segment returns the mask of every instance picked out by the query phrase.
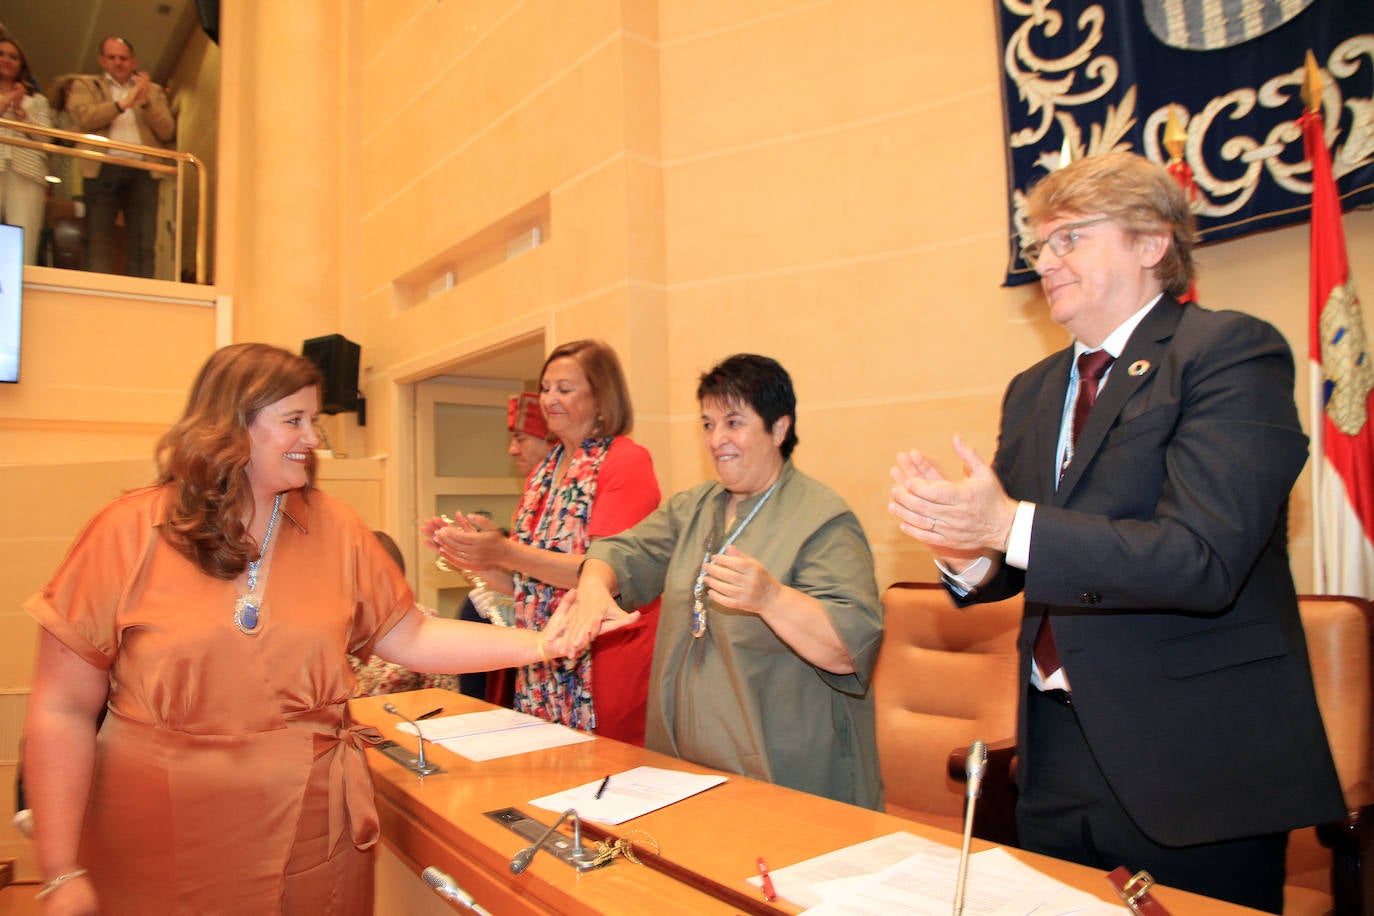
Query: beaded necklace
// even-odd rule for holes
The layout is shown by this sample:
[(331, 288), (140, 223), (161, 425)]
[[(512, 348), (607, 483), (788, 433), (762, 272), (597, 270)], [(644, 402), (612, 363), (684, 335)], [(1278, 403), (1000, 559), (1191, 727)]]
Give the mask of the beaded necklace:
[(708, 538), (703, 559), (692, 590), (693, 602), (691, 634), (695, 638), (701, 638), (707, 632), (707, 616), (705, 598), (706, 565), (714, 554), (722, 553), (735, 542), (745, 528), (755, 517), (771, 496), (781, 480), (780, 474), (750, 512), (738, 525), (728, 539), (718, 548), (714, 548), (712, 543), (717, 529), (713, 526), (712, 533)]
[(276, 524), (283, 495), (278, 493), (274, 501), (274, 505), (269, 524), (258, 558), (248, 564), (247, 593), (237, 598), (233, 619), (235, 625), (243, 634), (252, 636), (260, 632), (263, 621), (261, 616), (262, 604), (262, 595), (257, 592), (259, 566), (267, 552)]

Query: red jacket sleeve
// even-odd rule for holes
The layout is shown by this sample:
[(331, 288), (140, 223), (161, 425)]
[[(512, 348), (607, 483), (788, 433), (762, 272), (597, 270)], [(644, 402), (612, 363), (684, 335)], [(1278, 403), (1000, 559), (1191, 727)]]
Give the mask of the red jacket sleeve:
[(597, 490), (588, 524), (588, 537), (593, 538), (614, 535), (635, 525), (658, 507), (661, 496), (649, 451), (624, 436), (615, 438), (600, 468), (597, 481)]

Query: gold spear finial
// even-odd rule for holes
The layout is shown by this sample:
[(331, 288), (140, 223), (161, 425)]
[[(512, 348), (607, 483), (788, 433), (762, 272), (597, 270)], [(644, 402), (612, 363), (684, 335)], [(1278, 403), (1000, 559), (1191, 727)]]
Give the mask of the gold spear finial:
[(1175, 163), (1181, 161), (1187, 137), (1186, 132), (1178, 119), (1176, 106), (1171, 104), (1169, 110), (1163, 137), (1163, 144), (1170, 157), (1170, 163)]
[(1071, 143), (1067, 134), (1066, 134), (1061, 145), (1059, 168), (1063, 168), (1070, 164), (1073, 160), (1073, 148)]
[(1301, 96), (1306, 110), (1315, 112), (1320, 109), (1323, 90), (1323, 81), (1320, 69), (1310, 48), (1306, 53), (1304, 74), (1301, 91)]

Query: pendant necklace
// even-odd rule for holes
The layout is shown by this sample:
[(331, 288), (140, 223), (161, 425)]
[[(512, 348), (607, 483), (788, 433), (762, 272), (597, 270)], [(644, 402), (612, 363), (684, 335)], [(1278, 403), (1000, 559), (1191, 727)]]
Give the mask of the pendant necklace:
[(257, 560), (251, 561), (248, 565), (247, 593), (237, 598), (233, 619), (234, 624), (242, 633), (252, 636), (260, 632), (262, 624), (262, 595), (257, 592), (259, 566), (265, 556), (273, 534), (278, 517), (282, 494), (275, 496), (274, 505), (268, 528)]
[(704, 556), (692, 590), (693, 598), (691, 626), (691, 633), (694, 638), (701, 638), (707, 632), (707, 612), (705, 594), (706, 565), (714, 554), (722, 553), (738, 538), (747, 525), (751, 522), (771, 496), (781, 480), (781, 473), (755, 506), (724, 543), (717, 548), (713, 548), (712, 541), (714, 536), (708, 537)]

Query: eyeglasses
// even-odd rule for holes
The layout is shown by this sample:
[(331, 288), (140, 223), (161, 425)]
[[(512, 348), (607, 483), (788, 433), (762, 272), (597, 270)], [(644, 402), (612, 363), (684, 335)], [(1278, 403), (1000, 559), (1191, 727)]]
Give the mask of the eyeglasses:
[(1113, 218), (1106, 216), (1067, 224), (1058, 228), (1042, 241), (1038, 240), (1022, 248), (1022, 257), (1031, 267), (1036, 265), (1045, 247), (1049, 248), (1057, 257), (1064, 257), (1073, 251), (1080, 238), (1079, 229), (1109, 221)]

